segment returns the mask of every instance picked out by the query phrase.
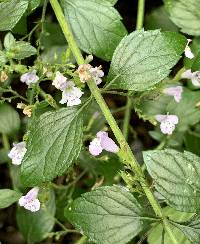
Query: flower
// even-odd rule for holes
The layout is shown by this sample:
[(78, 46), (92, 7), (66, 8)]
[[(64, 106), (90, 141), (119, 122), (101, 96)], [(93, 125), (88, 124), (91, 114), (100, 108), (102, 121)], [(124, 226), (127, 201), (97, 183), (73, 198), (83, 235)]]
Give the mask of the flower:
[(0, 82), (2, 82), (2, 83), (6, 81), (8, 78), (8, 76), (6, 72), (5, 71), (1, 71), (0, 74)]
[(11, 150), (8, 155), (8, 157), (12, 159), (12, 164), (16, 165), (20, 165), (25, 154), (27, 150), (26, 148), (26, 144), (25, 142), (21, 142), (16, 144), (14, 142), (13, 146), (14, 146)]
[(58, 71), (57, 70), (55, 78), (52, 83), (52, 85), (53, 85), (58, 89), (62, 91), (66, 88), (67, 84), (66, 85), (67, 80), (68, 79), (64, 76)]
[(89, 64), (84, 64), (79, 66), (77, 72), (78, 70), (79, 77), (81, 81), (81, 82), (85, 83), (86, 82), (92, 78), (93, 78), (95, 83), (98, 85), (102, 82), (102, 77), (104, 76), (104, 72), (100, 69), (102, 69), (102, 66), (97, 67), (93, 67)]
[(27, 105), (21, 102), (19, 103), (17, 103), (17, 108), (22, 109), (23, 109), (23, 114), (28, 115), (26, 116), (31, 117), (32, 113), (32, 110), (33, 106), (31, 105)]
[(171, 87), (165, 88), (163, 92), (168, 95), (171, 96), (173, 96), (176, 102), (179, 103), (182, 97), (182, 94), (183, 90), (182, 86), (177, 86), (175, 87)]
[(119, 151), (119, 147), (116, 144), (112, 139), (108, 137), (108, 133), (106, 132), (100, 131), (96, 134), (96, 138), (93, 139), (90, 143), (89, 148), (89, 152), (94, 156), (98, 156), (103, 150), (103, 149), (109, 152), (117, 153)]
[(160, 128), (162, 133), (165, 134), (171, 135), (175, 129), (175, 125), (178, 124), (179, 121), (177, 116), (175, 115), (161, 115), (159, 114), (155, 116), (156, 119), (159, 123), (160, 121)]
[(193, 85), (199, 87), (200, 87), (200, 71), (198, 71), (192, 72), (191, 69), (189, 69), (187, 70), (183, 73), (181, 77), (187, 79), (191, 79)]
[(28, 86), (35, 83), (39, 80), (39, 78), (36, 74), (36, 70), (33, 70), (33, 71), (23, 74), (20, 78), (21, 82), (26, 83)]
[(189, 43), (193, 41), (191, 39), (187, 39), (187, 43), (185, 49), (184, 53), (185, 51), (185, 56), (190, 59), (193, 59), (194, 57), (194, 55), (191, 50), (189, 46)]
[(40, 202), (37, 198), (39, 190), (39, 188), (37, 187), (35, 187), (31, 189), (26, 195), (21, 197), (18, 202), (20, 206), (22, 206), (26, 209), (32, 212), (35, 212), (39, 210), (40, 208)]
[(80, 97), (84, 94), (79, 88), (75, 86), (74, 82), (70, 81), (67, 81), (66, 84), (66, 86), (62, 93), (62, 98), (60, 102), (62, 104), (68, 103), (67, 104), (67, 106), (72, 106), (81, 104), (81, 102)]

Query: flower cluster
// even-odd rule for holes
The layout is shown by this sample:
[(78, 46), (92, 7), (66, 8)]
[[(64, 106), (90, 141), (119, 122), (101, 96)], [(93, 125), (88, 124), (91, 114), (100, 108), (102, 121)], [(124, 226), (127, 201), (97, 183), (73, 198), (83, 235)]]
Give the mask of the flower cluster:
[(162, 133), (165, 134), (171, 135), (175, 129), (175, 125), (178, 124), (179, 121), (177, 116), (175, 115), (159, 115), (161, 114), (155, 116), (155, 117), (158, 122), (160, 122), (160, 128)]
[(55, 78), (52, 83), (56, 88), (62, 91), (62, 98), (60, 101), (61, 104), (63, 104), (67, 103), (67, 106), (72, 106), (81, 104), (81, 100), (80, 99), (83, 94), (83, 92), (77, 87), (75, 85), (73, 81), (69, 80), (58, 71), (57, 70)]
[(104, 72), (102, 70), (102, 66), (97, 67), (93, 67), (89, 64), (83, 64), (78, 67), (77, 71), (79, 75), (79, 77), (82, 83), (84, 83), (91, 79), (93, 79), (96, 84), (99, 85), (102, 81), (102, 77), (104, 76)]
[(89, 148), (89, 152), (94, 156), (98, 156), (104, 150), (109, 151), (107, 152), (117, 153), (119, 151), (119, 147), (116, 144), (112, 139), (108, 137), (108, 133), (106, 132), (100, 131), (96, 134), (96, 138), (93, 139), (90, 143)]

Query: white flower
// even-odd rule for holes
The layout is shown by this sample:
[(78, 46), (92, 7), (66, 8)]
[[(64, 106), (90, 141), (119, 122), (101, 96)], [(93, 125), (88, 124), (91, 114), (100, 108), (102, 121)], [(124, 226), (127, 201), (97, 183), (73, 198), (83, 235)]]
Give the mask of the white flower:
[(191, 79), (193, 85), (199, 87), (200, 87), (200, 71), (198, 71), (192, 72), (190, 68), (189, 70), (187, 70), (183, 73), (181, 77), (187, 79)]
[(20, 206), (22, 206), (26, 209), (32, 212), (35, 212), (39, 210), (40, 208), (40, 202), (37, 198), (39, 190), (39, 188), (37, 187), (35, 187), (31, 189), (26, 195), (21, 197), (18, 202)]
[(8, 155), (8, 157), (12, 159), (12, 164), (16, 165), (20, 165), (25, 154), (27, 150), (26, 148), (26, 144), (25, 142), (21, 142), (16, 144), (15, 143), (13, 144), (14, 146), (11, 150)]
[(177, 116), (175, 115), (156, 115), (155, 117), (158, 122), (160, 122), (160, 128), (162, 133), (165, 134), (171, 135), (175, 129), (175, 125), (178, 124), (179, 121)]
[(36, 70), (33, 70), (33, 71), (23, 74), (20, 78), (21, 82), (26, 83), (28, 86), (35, 83), (39, 80), (39, 78), (36, 74)]
[(93, 67), (89, 64), (82, 64), (84, 65), (80, 65), (77, 70), (79, 75), (79, 77), (81, 81), (81, 82), (85, 83), (86, 82), (92, 78), (93, 78), (95, 83), (98, 85), (102, 82), (102, 77), (104, 76), (104, 72), (101, 70), (102, 68), (101, 66), (97, 67)]
[(75, 86), (74, 82), (70, 81), (67, 81), (66, 86), (67, 87), (63, 90), (62, 94), (62, 98), (60, 102), (62, 104), (68, 103), (67, 104), (67, 106), (72, 106), (81, 104), (81, 100), (80, 99), (83, 94), (83, 93), (79, 88)]
[(187, 43), (185, 49), (185, 56), (190, 59), (193, 59), (194, 57), (194, 55), (191, 50), (189, 46), (189, 44), (192, 40), (191, 39), (187, 39)]
[(55, 78), (52, 83), (52, 85), (53, 85), (58, 89), (62, 91), (66, 88), (67, 84), (66, 81), (67, 83), (67, 78), (64, 76), (58, 71), (57, 70)]
[(103, 149), (109, 152), (117, 153), (119, 151), (119, 147), (116, 144), (112, 139), (108, 137), (108, 133), (107, 132), (99, 131), (96, 136), (90, 143), (89, 148), (89, 152), (94, 156), (96, 156), (100, 154), (103, 150)]
[(177, 86), (175, 87), (171, 87), (165, 88), (163, 92), (168, 95), (171, 96), (173, 96), (176, 102), (179, 103), (182, 97), (182, 94), (183, 90), (182, 86)]

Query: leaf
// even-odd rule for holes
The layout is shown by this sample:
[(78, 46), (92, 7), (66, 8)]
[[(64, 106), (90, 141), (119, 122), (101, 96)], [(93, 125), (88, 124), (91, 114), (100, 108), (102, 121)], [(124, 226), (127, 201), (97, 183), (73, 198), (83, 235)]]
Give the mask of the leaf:
[(0, 66), (3, 66), (7, 61), (7, 60), (6, 56), (4, 52), (0, 50)]
[(23, 195), (19, 192), (17, 192), (13, 190), (7, 189), (0, 189), (0, 209), (9, 207), (11, 205), (15, 202), (19, 200), (19, 198)]
[(105, 0), (107, 1), (113, 5), (114, 6), (117, 2), (119, 0)]
[(9, 162), (10, 160), (10, 158), (8, 156), (9, 150), (2, 148), (0, 150), (0, 164)]
[(198, 155), (199, 157), (200, 155), (200, 149), (199, 151), (200, 145), (200, 137), (199, 133), (191, 131), (187, 131), (189, 132), (185, 133), (184, 137), (184, 141), (186, 150)]
[(174, 226), (175, 226), (181, 230), (184, 234), (186, 236), (187, 236), (190, 241), (194, 244), (194, 243), (199, 244), (200, 242), (200, 215), (195, 215), (190, 221), (183, 223), (177, 223), (173, 222)]
[(17, 41), (16, 44), (12, 50), (12, 51), (14, 54), (14, 59), (19, 59), (17, 60), (23, 59), (36, 54), (37, 52), (37, 51), (30, 43), (22, 41)]
[[(139, 233), (144, 227), (143, 221), (145, 218), (144, 211), (133, 195), (124, 188), (123, 187), (115, 186), (110, 187), (106, 186), (104, 187), (100, 187), (93, 191), (88, 193), (83, 194), (80, 198), (76, 199), (71, 205), (65, 209), (65, 215), (69, 220), (80, 232), (88, 237), (90, 242), (99, 243), (105, 243), (114, 244), (116, 243), (121, 244), (126, 243)], [(144, 221), (149, 224), (148, 220)]]
[(153, 86), (158, 83), (169, 75), (171, 68), (177, 63), (180, 58), (180, 56), (184, 50), (186, 43), (186, 39), (181, 35), (177, 33), (173, 32), (165, 32), (161, 33), (160, 30), (148, 31), (141, 30), (139, 31), (135, 31), (129, 35), (124, 37), (116, 49), (113, 56), (109, 73), (108, 81), (113, 80), (110, 86), (111, 88), (120, 89), (132, 90), (137, 91), (143, 91)]
[(67, 46), (53, 46), (48, 48), (47, 47), (46, 51), (43, 52), (41, 56), (41, 58), (44, 63), (51, 64), (60, 64), (64, 63), (63, 61), (65, 60), (65, 56), (67, 48)]
[(29, 12), (30, 12), (34, 11), (38, 6), (39, 8), (39, 6), (41, 2), (41, 0), (29, 0), (29, 3), (28, 8)]
[(169, 149), (164, 150), (157, 150), (144, 152), (144, 159), (147, 169), (149, 173), (153, 179), (157, 190), (166, 200), (169, 205), (174, 208), (181, 211), (190, 212), (194, 213), (200, 211), (200, 183), (199, 179), (200, 173), (200, 158), (194, 154), (186, 151), (183, 153), (175, 150)]
[(178, 29), (175, 24), (171, 21), (165, 8), (163, 7), (165, 6), (160, 6), (162, 7), (158, 7), (148, 14), (145, 19), (145, 29), (150, 30), (159, 29), (167, 31), (177, 31), (178, 33)]
[(17, 210), (17, 223), (20, 231), (23, 235), (27, 242), (28, 243), (32, 243), (39, 242), (46, 238), (48, 233), (52, 230), (55, 222), (54, 218), (55, 212), (55, 197), (53, 191), (49, 196), (48, 202), (37, 212), (33, 213), (29, 211), (24, 209), (23, 207), (19, 207)]
[[(161, 244), (162, 242), (163, 225), (162, 224), (158, 224), (160, 225), (157, 225), (149, 231), (148, 238), (148, 244)], [(190, 219), (192, 215), (187, 213), (177, 211), (169, 207), (165, 207), (163, 210), (164, 215), (170, 218), (170, 219), (174, 219), (176, 221), (184, 221)], [(174, 234), (174, 235), (179, 242), (179, 243), (183, 244), (191, 244), (179, 229), (173, 226), (170, 226), (173, 228), (171, 228)], [(172, 243), (171, 238), (168, 234), (169, 233), (165, 232), (164, 237), (164, 244), (170, 244)]]
[(195, 57), (191, 68), (192, 72), (199, 71), (200, 69), (200, 52), (198, 52), (198, 53)]
[(5, 49), (9, 50), (14, 47), (16, 42), (15, 43), (15, 39), (13, 35), (9, 32), (10, 33), (7, 33), (4, 39), (4, 45)]
[(0, 133), (3, 133), (9, 135), (15, 133), (19, 130), (20, 126), (20, 120), (19, 115), (15, 110), (13, 107), (8, 104), (4, 103), (5, 104), (0, 104)]
[(73, 162), (78, 156), (80, 152), (82, 146), (83, 126), (83, 112), (84, 106), (80, 108), (74, 107), (65, 108), (54, 111), (47, 112), (43, 114), (31, 124), (29, 136), (27, 144), (27, 152), (23, 160), (21, 170), (21, 174), (23, 183), (28, 186), (38, 185), (44, 182), (50, 181), (57, 176), (61, 175), (71, 166)]
[(199, 13), (200, 5), (200, 0), (186, 0), (188, 1), (182, 0), (170, 0), (167, 8), (169, 12), (170, 16), (170, 18), (180, 29), (181, 27), (181, 31), (190, 35), (199, 36), (200, 34), (200, 27), (199, 23), (200, 19), (200, 11)]
[(80, 48), (87, 53), (96, 55), (98, 57), (108, 61), (111, 60), (114, 51), (120, 41), (127, 33), (125, 28), (121, 21), (121, 17), (118, 12), (114, 8), (107, 0), (62, 0), (62, 4), (66, 18), (67, 18), (71, 25), (72, 30), (74, 33), (78, 42)]
[(25, 12), (28, 6), (28, 1), (24, 0), (12, 0), (8, 1), (0, 2), (0, 21), (1, 19), (0, 26), (0, 31), (2, 31), (11, 30), (17, 23)]

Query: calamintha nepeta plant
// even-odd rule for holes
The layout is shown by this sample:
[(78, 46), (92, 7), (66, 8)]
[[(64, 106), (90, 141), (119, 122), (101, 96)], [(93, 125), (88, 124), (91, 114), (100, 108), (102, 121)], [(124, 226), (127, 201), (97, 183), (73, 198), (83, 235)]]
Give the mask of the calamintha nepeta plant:
[[(12, 183), (12, 189), (2, 188), (0, 192), (0, 208), (5, 208), (17, 202), (17, 226), (28, 243), (40, 242), (48, 237), (52, 244), (55, 240), (63, 242), (69, 233), (73, 234), (72, 243), (138, 243), (146, 242), (150, 244), (173, 243), (200, 243), (200, 193), (199, 123), (200, 119), (200, 84), (200, 44), (199, 40), (200, 0), (165, 0), (163, 6), (154, 10), (147, 18), (147, 25), (154, 23), (153, 31), (144, 29), (145, 0), (138, 0), (138, 8), (136, 30), (128, 34), (115, 7), (117, 0), (51, 0), (47, 1), (9, 0), (0, 2), (0, 30), (4, 35), (0, 51), (0, 131), (2, 135), (2, 148), (0, 152), (0, 163), (7, 163)], [(156, 149), (143, 151), (143, 158), (133, 154), (132, 143), (138, 140), (138, 135), (130, 120), (133, 108), (141, 119), (148, 121), (154, 126), (154, 130), (148, 132), (159, 143)], [(42, 10), (42, 16), (30, 32), (23, 33), (23, 21), (36, 10)], [(127, 98), (126, 104), (123, 108), (110, 109), (103, 96), (115, 95)], [(124, 111), (123, 125), (114, 118), (115, 113)], [(108, 73), (104, 69), (102, 60), (111, 61)], [(165, 24), (159, 23), (159, 16), (163, 16)], [(58, 23), (52, 22), (54, 16)]]

